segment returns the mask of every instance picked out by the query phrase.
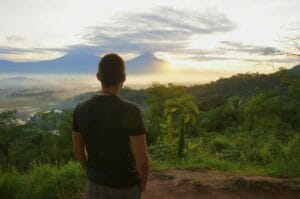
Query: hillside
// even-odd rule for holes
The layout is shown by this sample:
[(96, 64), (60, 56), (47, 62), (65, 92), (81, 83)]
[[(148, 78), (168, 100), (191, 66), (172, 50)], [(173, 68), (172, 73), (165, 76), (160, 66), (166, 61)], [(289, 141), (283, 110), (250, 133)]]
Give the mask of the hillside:
[[(258, 92), (263, 91), (272, 91), (276, 92), (281, 95), (287, 95), (289, 85), (285, 79), (293, 80), (300, 77), (294, 72), (297, 67), (293, 68), (291, 73), (286, 70), (284, 70), (270, 74), (240, 74), (234, 75), (228, 78), (222, 78), (216, 81), (210, 83), (199, 85), (189, 86), (191, 87), (183, 86), (189, 93), (196, 97), (195, 98), (196, 103), (200, 106), (202, 110), (206, 110), (224, 103), (227, 99), (233, 96), (238, 96), (246, 98), (253, 95)], [(145, 102), (146, 98), (144, 90), (135, 90), (128, 88), (121, 91), (120, 95), (125, 98), (145, 106)], [(95, 93), (91, 92), (92, 93), (83, 93), (77, 96), (70, 98), (63, 103), (62, 106), (73, 107), (80, 101), (90, 97)]]
[(238, 96), (246, 98), (255, 94), (261, 91), (273, 91), (281, 95), (287, 95), (289, 85), (287, 80), (291, 81), (294, 79), (298, 79), (300, 76), (293, 72), (291, 73), (286, 70), (282, 70), (271, 74), (260, 74), (256, 73), (252, 74), (239, 74), (232, 76), (229, 78), (222, 78), (216, 81), (207, 84), (199, 85), (192, 86), (187, 89), (191, 94), (195, 96), (197, 103), (201, 105), (201, 107), (205, 107), (207, 108), (219, 105), (223, 103), (232, 96)]
[(300, 75), (300, 64), (298, 65), (297, 65), (290, 69), (289, 71), (296, 74)]

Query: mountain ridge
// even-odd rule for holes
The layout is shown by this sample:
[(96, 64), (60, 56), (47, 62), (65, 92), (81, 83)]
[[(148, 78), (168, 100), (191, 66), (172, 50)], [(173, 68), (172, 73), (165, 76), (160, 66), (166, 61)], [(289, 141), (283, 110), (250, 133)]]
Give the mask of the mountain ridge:
[[(66, 55), (50, 60), (30, 62), (16, 62), (4, 60), (0, 60), (0, 72), (7, 73), (62, 73), (92, 73), (96, 72), (99, 61), (102, 58), (94, 55), (82, 54), (66, 54)], [(158, 58), (154, 55), (150, 53), (144, 53), (136, 57), (125, 62), (127, 67), (127, 72), (130, 74), (146, 73), (151, 72), (153, 73), (161, 71), (165, 65), (169, 64), (168, 63)]]

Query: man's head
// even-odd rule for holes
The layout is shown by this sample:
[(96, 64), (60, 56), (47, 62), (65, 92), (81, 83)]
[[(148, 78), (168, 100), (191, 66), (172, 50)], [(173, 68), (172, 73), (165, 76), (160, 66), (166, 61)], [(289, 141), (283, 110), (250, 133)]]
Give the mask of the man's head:
[(100, 82), (101, 80), (102, 86), (107, 87), (111, 87), (116, 86), (124, 82), (126, 78), (125, 71), (125, 65), (124, 61), (119, 55), (115, 54), (108, 54), (103, 57), (99, 63), (98, 68), (97, 77)]

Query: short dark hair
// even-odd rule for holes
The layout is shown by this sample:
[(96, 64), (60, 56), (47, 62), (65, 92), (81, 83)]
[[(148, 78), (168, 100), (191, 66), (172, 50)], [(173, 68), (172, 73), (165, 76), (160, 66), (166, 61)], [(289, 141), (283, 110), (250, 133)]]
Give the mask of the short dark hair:
[(106, 87), (114, 86), (115, 85), (121, 82), (125, 74), (125, 65), (124, 61), (119, 55), (112, 53), (110, 54), (106, 54), (101, 60), (98, 65), (98, 73), (100, 76), (102, 84)]

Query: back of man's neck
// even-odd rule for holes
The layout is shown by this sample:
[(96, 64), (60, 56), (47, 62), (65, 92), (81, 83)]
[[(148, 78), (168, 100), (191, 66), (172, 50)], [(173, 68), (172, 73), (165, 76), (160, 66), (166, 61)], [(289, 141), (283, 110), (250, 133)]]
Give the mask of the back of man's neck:
[(102, 87), (101, 91), (100, 89), (100, 95), (117, 95), (119, 93), (119, 89), (113, 88), (105, 88)]
[(113, 92), (104, 91), (100, 91), (100, 95), (105, 95), (109, 96), (110, 95), (117, 95), (117, 93)]

